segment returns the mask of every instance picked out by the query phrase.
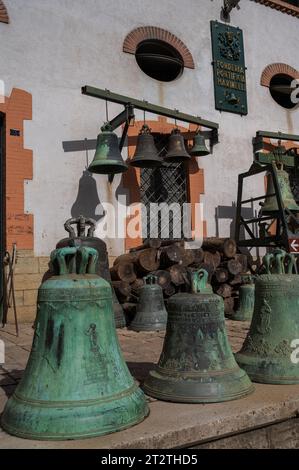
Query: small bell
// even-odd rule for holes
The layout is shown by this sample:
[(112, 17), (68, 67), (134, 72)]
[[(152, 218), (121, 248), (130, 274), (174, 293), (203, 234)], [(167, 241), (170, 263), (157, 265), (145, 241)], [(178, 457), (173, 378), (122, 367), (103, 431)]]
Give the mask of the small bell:
[[(299, 207), (295, 200), (290, 186), (289, 177), (288, 173), (284, 170), (279, 168), (275, 168), (274, 170), (276, 174), (278, 183), (280, 189), (282, 200), (282, 204), (283, 208), (289, 209), (290, 211), (299, 212)], [(275, 195), (275, 190), (272, 173), (267, 173), (267, 192), (265, 202), (261, 204), (261, 215), (275, 215), (279, 210), (277, 199), (277, 195)]]
[(169, 138), (168, 151), (164, 158), (165, 161), (170, 162), (178, 163), (189, 160), (192, 157), (188, 153), (186, 149), (184, 139), (179, 129), (175, 128), (172, 132)]
[(197, 157), (198, 156), (205, 156), (209, 154), (210, 154), (210, 152), (206, 146), (204, 138), (201, 134), (197, 133), (194, 138), (194, 144), (190, 151), (190, 155), (193, 156)]
[(118, 138), (116, 134), (112, 132), (112, 128), (109, 124), (102, 127), (101, 132), (98, 136), (97, 139), (96, 151), (93, 160), (89, 166), (88, 170), (92, 173), (103, 174), (114, 174), (121, 173), (127, 170), (128, 167), (123, 160), (119, 148)]
[(129, 326), (129, 329), (136, 331), (162, 331), (166, 329), (167, 317), (167, 312), (165, 308), (162, 289), (157, 283), (158, 277), (151, 274), (144, 278), (144, 286), (141, 287), (139, 291), (139, 298), (136, 310), (136, 314), (132, 322)]
[[(255, 303), (253, 316), (249, 331), (241, 350), (236, 355), (237, 362), (248, 374), (253, 381), (262, 383), (281, 384), (299, 384), (299, 368), (296, 359), (296, 345), (292, 343), (299, 338), (299, 315), (298, 311), (299, 299), (299, 277), (297, 273), (295, 256), (277, 248), (275, 251), (264, 256), (263, 265), (265, 273), (257, 277), (255, 284)], [(295, 361), (291, 358), (295, 355)]]
[(133, 158), (129, 164), (135, 167), (146, 168), (154, 168), (162, 165), (163, 161), (158, 155), (157, 149), (156, 149), (153, 136), (151, 135), (149, 127), (145, 124), (144, 124), (139, 134), (137, 142), (136, 150)]
[(239, 321), (251, 321), (253, 313), (254, 307), (255, 287), (253, 277), (249, 275), (245, 275), (241, 277), (243, 282), (239, 289), (239, 305), (238, 310), (230, 315), (226, 315), (232, 320)]
[(239, 368), (234, 358), (227, 336), (225, 325), (223, 298), (213, 293), (211, 286), (207, 285), (208, 273), (204, 270), (200, 270), (192, 274), (192, 293), (182, 293), (174, 295), (169, 299), (167, 304), (168, 314), (167, 328), (162, 352), (157, 366), (149, 374), (144, 383), (144, 390), (146, 394), (162, 400), (175, 402), (198, 403), (218, 402), (236, 399), (247, 395), (253, 391), (253, 386), (245, 371)]

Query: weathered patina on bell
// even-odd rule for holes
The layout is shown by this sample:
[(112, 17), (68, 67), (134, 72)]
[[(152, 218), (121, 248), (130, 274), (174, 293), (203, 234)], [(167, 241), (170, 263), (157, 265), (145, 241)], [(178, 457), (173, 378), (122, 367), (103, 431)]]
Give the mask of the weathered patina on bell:
[(184, 139), (179, 129), (178, 128), (174, 128), (169, 138), (168, 150), (164, 158), (167, 162), (177, 163), (190, 160), (191, 158), (186, 149)]
[(146, 124), (144, 124), (138, 136), (136, 150), (133, 158), (130, 162), (131, 166), (143, 168), (155, 168), (161, 166), (163, 162), (162, 158), (158, 154), (155, 144), (153, 135), (151, 134), (150, 129)]
[[(98, 253), (98, 257), (95, 270), (96, 274), (110, 283), (112, 289), (113, 305), (114, 316), (116, 328), (122, 328), (126, 326), (125, 316), (121, 305), (118, 300), (111, 282), (111, 277), (109, 267), (108, 254), (106, 244), (104, 241), (94, 235), (96, 225), (96, 221), (91, 218), (87, 218), (81, 215), (76, 218), (71, 218), (66, 221), (64, 225), (65, 230), (69, 233), (69, 237), (61, 240), (57, 243), (56, 248), (61, 248), (69, 246), (73, 246), (77, 247), (84, 246), (96, 249)], [(76, 265), (74, 267), (75, 257), (72, 262), (71, 270), (76, 273)], [(89, 227), (87, 233), (86, 230), (87, 226)], [(77, 234), (76, 232), (74, 226), (77, 228)]]
[(179, 293), (170, 298), (167, 305), (168, 313), (167, 329), (162, 352), (157, 366), (149, 374), (145, 381), (143, 389), (149, 395), (162, 400), (177, 402), (198, 403), (219, 402), (241, 398), (247, 395), (253, 391), (253, 386), (245, 371), (239, 368), (236, 362), (227, 338), (225, 324), (223, 299), (212, 292), (211, 286), (207, 285), (208, 272), (200, 270), (192, 274), (192, 293)]
[(158, 283), (158, 277), (152, 274), (150, 274), (144, 278), (144, 285), (139, 290), (139, 296), (135, 316), (128, 328), (135, 331), (161, 331), (166, 329), (167, 317), (167, 311), (164, 304), (163, 293), (162, 289)]
[(108, 124), (106, 124), (101, 128), (101, 132), (97, 138), (96, 151), (93, 160), (87, 169), (92, 173), (101, 174), (114, 174), (121, 173), (127, 170), (129, 168), (123, 160), (119, 148), (119, 144), (117, 135), (112, 131), (112, 127)]
[[(281, 195), (282, 206), (294, 212), (299, 212), (299, 207), (296, 202), (293, 195), (291, 188), (289, 178), (289, 174), (282, 168), (284, 167), (278, 165), (274, 170), (277, 178), (278, 185), (280, 189)], [(262, 215), (273, 215), (279, 211), (275, 188), (272, 174), (268, 172), (267, 177), (267, 192), (265, 202), (261, 204), (262, 206), (261, 211)]]
[(299, 338), (299, 277), (296, 271), (295, 257), (277, 248), (273, 253), (265, 255), (263, 262), (265, 273), (257, 277), (255, 285), (255, 306), (250, 329), (241, 350), (236, 355), (237, 362), (248, 374), (253, 381), (264, 383), (281, 384), (299, 384), (299, 365), (292, 362), (292, 340)]
[(190, 155), (193, 156), (197, 157), (198, 156), (205, 156), (209, 154), (210, 152), (206, 146), (204, 137), (201, 134), (197, 133), (194, 138), (194, 144), (192, 148), (190, 150)]
[(253, 276), (249, 275), (242, 275), (242, 280), (243, 284), (239, 287), (239, 303), (237, 311), (228, 316), (233, 320), (238, 321), (251, 321), (254, 309), (255, 289), (254, 280)]
[[(95, 274), (97, 251), (91, 248), (66, 247), (54, 251), (51, 256), (56, 274), (39, 287), (34, 337), (31, 353), (22, 379), (14, 393), (7, 403), (2, 416), (2, 428), (9, 433), (23, 438), (43, 440), (55, 440), (76, 439), (101, 435), (127, 428), (143, 420), (148, 413), (148, 408), (144, 395), (132, 378), (122, 356), (113, 321), (111, 288), (109, 283)], [(72, 257), (76, 258), (77, 273), (69, 273), (69, 262)]]

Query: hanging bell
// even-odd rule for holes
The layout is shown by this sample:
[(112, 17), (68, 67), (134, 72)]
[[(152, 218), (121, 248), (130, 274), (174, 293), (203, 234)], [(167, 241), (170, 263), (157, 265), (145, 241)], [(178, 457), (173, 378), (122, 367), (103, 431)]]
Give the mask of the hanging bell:
[(253, 313), (254, 308), (255, 288), (253, 277), (249, 275), (241, 276), (243, 284), (239, 287), (239, 306), (237, 311), (230, 315), (226, 315), (231, 319), (237, 321), (251, 321)]
[(103, 174), (112, 174), (121, 173), (127, 170), (128, 167), (123, 160), (119, 148), (118, 138), (116, 134), (112, 131), (112, 127), (109, 124), (102, 127), (101, 132), (97, 138), (96, 151), (93, 160), (87, 169), (92, 173)]
[(201, 134), (197, 133), (194, 138), (194, 144), (190, 151), (190, 155), (193, 156), (197, 157), (198, 156), (205, 156), (209, 154), (210, 152), (206, 146), (204, 137)]
[[(299, 212), (299, 207), (295, 201), (290, 185), (288, 173), (284, 169), (275, 168), (274, 170), (276, 175), (281, 194), (282, 200), (282, 207), (290, 210), (291, 211)], [(265, 202), (261, 204), (261, 215), (275, 215), (279, 210), (273, 179), (272, 174), (269, 172), (267, 175), (267, 192)]]
[(158, 277), (151, 274), (144, 278), (144, 285), (139, 290), (139, 297), (136, 309), (135, 317), (129, 326), (129, 329), (136, 331), (162, 331), (166, 329), (167, 317), (167, 312), (165, 308), (162, 289), (158, 284)]
[[(56, 274), (39, 287), (34, 339), (29, 359), (21, 381), (6, 405), (2, 417), (2, 427), (9, 433), (23, 438), (43, 440), (60, 440), (86, 438), (114, 432), (131, 426), (143, 420), (149, 412), (144, 395), (132, 378), (121, 353), (112, 316), (112, 297), (110, 285), (106, 281), (95, 274), (97, 252), (94, 248), (80, 247), (67, 247), (53, 251), (51, 258)], [(74, 256), (77, 268), (76, 273), (69, 274), (70, 262)]]
[(149, 127), (145, 124), (144, 124), (139, 134), (137, 142), (136, 150), (133, 158), (129, 164), (135, 167), (146, 168), (154, 168), (162, 165), (163, 161), (158, 155), (157, 149), (156, 149), (153, 136), (151, 135)]
[(292, 360), (293, 349), (292, 340), (299, 338), (299, 275), (291, 273), (297, 269), (294, 255), (288, 254), (282, 250), (278, 249), (263, 258), (263, 266), (266, 273), (257, 277), (255, 285), (255, 303), (253, 317), (249, 331), (241, 350), (236, 355), (237, 362), (248, 374), (253, 381), (264, 383), (279, 384), (299, 384), (299, 368), (297, 363)]
[[(106, 243), (99, 238), (94, 236), (94, 232), (96, 227), (96, 222), (94, 219), (85, 217), (81, 215), (76, 218), (71, 218), (66, 221), (64, 225), (65, 230), (69, 233), (69, 237), (61, 240), (57, 243), (56, 248), (61, 248), (69, 246), (74, 246), (78, 247), (82, 246), (89, 247), (96, 249), (98, 253), (98, 255), (95, 272), (99, 276), (103, 278), (110, 283), (112, 290), (113, 306), (114, 316), (116, 328), (122, 328), (126, 326), (125, 316), (121, 305), (118, 300), (111, 282), (111, 277), (109, 267), (109, 263)], [(72, 266), (72, 271), (76, 273), (76, 266)], [(72, 226), (75, 225), (77, 229), (77, 234)], [(89, 227), (86, 234), (86, 226)], [(73, 262), (76, 261), (74, 257)]]
[(189, 160), (191, 157), (186, 150), (185, 145), (184, 139), (180, 132), (179, 128), (174, 128), (169, 138), (168, 151), (164, 158), (165, 161), (170, 162), (178, 163)]
[(192, 273), (192, 293), (182, 293), (176, 294), (170, 298), (167, 305), (168, 313), (167, 329), (162, 352), (158, 364), (155, 369), (150, 372), (144, 383), (144, 391), (149, 395), (162, 400), (176, 402), (197, 403), (220, 402), (240, 398), (252, 392), (253, 386), (246, 373), (238, 367), (228, 341), (225, 326), (223, 299), (212, 292), (211, 286), (207, 285), (208, 274), (204, 269), (197, 272)]

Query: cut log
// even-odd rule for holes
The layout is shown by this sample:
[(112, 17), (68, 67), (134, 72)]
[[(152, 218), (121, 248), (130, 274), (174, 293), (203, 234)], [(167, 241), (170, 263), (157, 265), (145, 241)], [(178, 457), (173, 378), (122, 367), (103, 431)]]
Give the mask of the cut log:
[(176, 264), (168, 268), (169, 274), (170, 272), (171, 281), (175, 286), (179, 286), (185, 284), (187, 279), (187, 272), (184, 266)]
[(131, 287), (129, 283), (122, 281), (112, 281), (112, 285), (114, 289), (118, 299), (121, 303), (127, 301), (125, 300), (129, 299), (131, 292)]
[(204, 253), (203, 249), (199, 248), (197, 249), (192, 250), (194, 257), (193, 265), (198, 265), (203, 262), (204, 257)]
[(158, 270), (151, 273), (158, 277), (158, 283), (161, 287), (164, 290), (168, 288), (171, 282), (171, 276), (169, 272), (165, 270)]
[(225, 314), (228, 314), (233, 312), (234, 308), (235, 302), (234, 298), (230, 297), (224, 299), (224, 310)]
[(176, 244), (173, 244), (173, 245), (162, 248), (161, 253), (160, 259), (160, 263), (162, 268), (167, 268), (175, 264), (178, 264), (183, 262), (184, 256), (185, 251), (184, 248)]
[(230, 259), (227, 263), (227, 267), (228, 271), (231, 275), (236, 276), (242, 272), (242, 264), (236, 259)]
[(126, 262), (121, 262), (111, 268), (110, 271), (111, 275), (111, 279), (114, 281), (122, 281), (126, 282), (130, 284), (136, 280), (136, 275), (134, 270), (134, 266), (132, 263)]
[(188, 249), (184, 249), (184, 253), (183, 257), (182, 262), (181, 261), (182, 266), (186, 267), (193, 264), (195, 259), (195, 257), (193, 251), (194, 250)]
[(221, 262), (221, 256), (219, 252), (217, 250), (214, 254), (213, 252), (213, 261), (214, 269), (216, 269), (220, 266)]
[(136, 292), (144, 285), (144, 280), (140, 278), (137, 278), (131, 285), (132, 290)]
[(162, 243), (161, 239), (157, 238), (153, 238), (155, 239), (150, 239), (146, 240), (143, 244), (137, 247), (130, 249), (130, 253), (132, 253), (149, 248), (152, 248), (159, 249)]
[(156, 249), (152, 248), (149, 248), (138, 252), (138, 256), (136, 261), (134, 263), (136, 270), (139, 274), (146, 274), (159, 269), (159, 264), (158, 253)]
[(216, 293), (222, 297), (225, 298), (231, 297), (232, 293), (232, 288), (229, 284), (223, 283), (216, 289)]
[(239, 274), (235, 276), (229, 281), (229, 284), (232, 286), (237, 286), (242, 284), (242, 279), (240, 274)]
[(236, 254), (235, 258), (242, 266), (242, 273), (246, 273), (248, 270), (249, 269), (248, 264), (248, 258), (246, 254)]
[(165, 297), (169, 298), (170, 297), (176, 293), (176, 289), (174, 285), (171, 283), (166, 289), (165, 288), (163, 292), (165, 296)]
[(209, 251), (214, 252), (218, 251), (222, 253), (225, 257), (229, 258), (233, 258), (236, 255), (237, 249), (236, 241), (230, 238), (222, 238), (212, 237), (210, 238), (205, 238), (203, 241), (202, 248)]
[(218, 268), (215, 272), (213, 276), (213, 281), (214, 281), (220, 284), (223, 283), (224, 283), (228, 280), (229, 276), (227, 269), (223, 268)]
[(122, 262), (128, 262), (133, 263), (137, 260), (138, 256), (138, 254), (136, 253), (127, 253), (119, 256), (114, 260), (113, 265), (114, 266)]

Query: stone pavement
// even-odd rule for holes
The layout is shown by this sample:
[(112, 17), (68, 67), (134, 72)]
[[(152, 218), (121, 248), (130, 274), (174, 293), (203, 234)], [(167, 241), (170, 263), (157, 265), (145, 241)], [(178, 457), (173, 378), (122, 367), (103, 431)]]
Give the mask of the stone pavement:
[[(168, 403), (149, 398), (151, 414), (144, 422), (127, 430), (101, 437), (76, 441), (49, 442), (24, 440), (10, 436), (0, 430), (0, 448), (155, 448), (176, 448), (180, 447), (211, 448), (232, 447), (230, 448), (257, 447), (299, 447), (299, 386), (278, 386), (255, 384), (255, 391), (252, 395), (237, 401), (216, 404), (198, 405)], [(0, 339), (4, 340), (6, 349), (6, 362), (0, 369), (0, 413), (2, 411), (7, 398), (13, 391), (21, 377), (27, 361), (31, 346), (33, 331), (31, 324), (21, 324), (19, 337), (15, 337), (13, 325), (9, 325), (0, 330)], [(164, 334), (151, 332), (136, 333), (125, 329), (117, 331), (125, 358), (132, 373), (138, 381), (142, 382), (153, 365), (158, 360), (162, 347)], [(248, 323), (227, 320), (227, 327), (232, 348), (235, 352), (240, 349), (248, 329)]]

